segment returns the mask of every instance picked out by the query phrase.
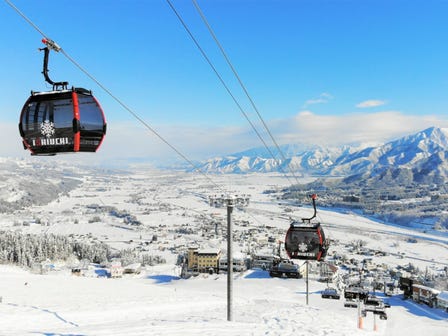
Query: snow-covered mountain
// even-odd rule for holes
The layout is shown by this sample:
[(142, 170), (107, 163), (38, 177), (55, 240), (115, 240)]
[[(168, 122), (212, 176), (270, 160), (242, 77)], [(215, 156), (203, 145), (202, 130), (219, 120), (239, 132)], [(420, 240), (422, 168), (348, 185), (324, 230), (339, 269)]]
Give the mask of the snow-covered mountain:
[(268, 150), (256, 148), (224, 157), (215, 158), (208, 160), (202, 164), (201, 168), (205, 171), (213, 173), (278, 172), (288, 172), (292, 170), (299, 175), (342, 176), (367, 175), (372, 177), (390, 170), (398, 171), (405, 170), (410, 172), (415, 179), (432, 177), (444, 179), (448, 177), (448, 164), (445, 159), (448, 155), (448, 129), (432, 127), (415, 134), (398, 139), (379, 146), (360, 149), (346, 145), (342, 147), (330, 148), (317, 147), (309, 148), (304, 148), (297, 145), (285, 145), (280, 147), (284, 155), (279, 155), (277, 150), (269, 149), (276, 158), (274, 160)]
[[(382, 169), (390, 167), (396, 168), (419, 169), (423, 167), (430, 168), (430, 170), (438, 169), (440, 172), (445, 171), (448, 166), (442, 167), (444, 162), (436, 159), (437, 157), (444, 156), (448, 148), (448, 129), (443, 129), (432, 127), (412, 135), (406, 136), (377, 147), (370, 147), (360, 151), (344, 156), (339, 157), (329, 172), (333, 175), (337, 174), (344, 175), (358, 174)], [(429, 162), (433, 164), (428, 167)]]
[[(337, 159), (350, 154), (355, 151), (355, 148), (348, 146), (344, 146), (333, 148), (326, 148), (317, 146), (311, 147), (305, 147), (297, 145), (280, 145), (281, 154), (275, 147), (268, 150), (264, 148), (256, 148), (222, 157), (212, 158), (201, 164), (201, 170), (214, 173), (238, 173), (261, 172), (289, 172), (292, 170), (296, 173), (304, 175), (311, 174), (321, 174), (331, 168)], [(276, 157), (273, 160), (272, 156)]]

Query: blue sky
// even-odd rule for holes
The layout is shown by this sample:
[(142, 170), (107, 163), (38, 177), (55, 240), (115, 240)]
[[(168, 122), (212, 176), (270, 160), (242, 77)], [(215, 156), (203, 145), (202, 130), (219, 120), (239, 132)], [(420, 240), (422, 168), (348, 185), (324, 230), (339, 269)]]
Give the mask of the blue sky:
[[(448, 1), (436, 0), (325, 0), (257, 0), (196, 0), (278, 143), (316, 143), (326, 145), (360, 142), (383, 142), (433, 126), (448, 127), (448, 48), (446, 41), (448, 34)], [(42, 31), (170, 143), (193, 161), (263, 146), (260, 140), (201, 54), (165, 0), (90, 1), (47, 0), (43, 1), (15, 0), (14, 4)], [(0, 26), (3, 45), (0, 55), (3, 76), (0, 85), (1, 140), (0, 155), (17, 157), (29, 155), (21, 147), (17, 126), (20, 110), (31, 90), (44, 91), (49, 89), (41, 75), (43, 55), (37, 51), (42, 36), (10, 7), (6, 1), (2, 1)], [(168, 162), (182, 159), (61, 54), (51, 53), (50, 58), (50, 77), (54, 80), (68, 80), (70, 85), (92, 89), (105, 111), (108, 123), (108, 135), (98, 153), (86, 156), (90, 162), (141, 160)], [(170, 0), (245, 112), (270, 144), (257, 116), (225, 61), (192, 2), (187, 0)]]

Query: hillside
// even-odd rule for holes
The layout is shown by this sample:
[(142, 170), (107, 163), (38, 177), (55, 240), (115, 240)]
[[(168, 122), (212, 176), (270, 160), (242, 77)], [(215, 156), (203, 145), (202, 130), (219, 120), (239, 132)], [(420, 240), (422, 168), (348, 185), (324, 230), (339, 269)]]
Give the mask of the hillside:
[(231, 156), (209, 160), (201, 166), (204, 170), (211, 173), (219, 172), (224, 173), (276, 172), (289, 176), (293, 170), (296, 176), (314, 178), (314, 182), (286, 187), (282, 198), (300, 202), (303, 196), (310, 192), (319, 194), (321, 206), (338, 207), (354, 210), (381, 220), (390, 221), (401, 225), (429, 229), (437, 228), (444, 230), (448, 229), (448, 218), (445, 199), (447, 191), (448, 164), (446, 159), (448, 154), (448, 130), (432, 127), (417, 133), (378, 146), (359, 149), (348, 146), (337, 148), (301, 148), (297, 145), (286, 145), (282, 147), (283, 153), (289, 157), (285, 160), (268, 158), (268, 150), (254, 149), (235, 154)]
[(85, 171), (78, 167), (71, 167), (66, 165), (58, 166), (55, 163), (29, 160), (17, 160), (5, 158), (0, 158), (0, 212), (11, 212), (34, 205), (43, 205), (48, 203), (63, 194), (75, 189), (80, 183), (80, 178)]
[(401, 181), (410, 184), (414, 182), (425, 183), (437, 183), (445, 180), (448, 175), (448, 165), (445, 160), (448, 149), (448, 130), (432, 127), (417, 133), (375, 147), (361, 148), (346, 146), (331, 148), (314, 147), (302, 148), (298, 145), (285, 145), (280, 147), (286, 160), (272, 147), (271, 152), (275, 154), (275, 159), (271, 157), (266, 149), (252, 149), (227, 156), (208, 160), (200, 165), (203, 171), (211, 173), (238, 173), (261, 172), (277, 172), (289, 174), (291, 170), (301, 176), (320, 176), (353, 177), (372, 178), (391, 169), (408, 172), (406, 177), (400, 176)]

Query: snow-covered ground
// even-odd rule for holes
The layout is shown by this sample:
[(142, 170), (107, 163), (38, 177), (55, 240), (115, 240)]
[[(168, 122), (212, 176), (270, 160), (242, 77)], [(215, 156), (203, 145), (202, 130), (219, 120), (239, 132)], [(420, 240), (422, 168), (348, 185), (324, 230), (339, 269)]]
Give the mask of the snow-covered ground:
[(424, 334), (434, 336), (446, 335), (448, 324), (446, 313), (408, 301), (404, 301), (398, 296), (389, 299), (392, 307), (388, 309), (388, 320), (375, 320), (370, 313), (363, 321), (363, 329), (358, 328), (357, 309), (343, 307), (343, 300), (324, 300), (318, 295), (325, 285), (311, 280), (308, 306), (306, 302), (305, 280), (270, 278), (265, 271), (249, 271), (236, 277), (233, 283), (233, 321), (227, 321), (226, 275), (204, 275), (186, 280), (177, 278), (171, 267), (155, 267), (143, 276), (117, 279), (78, 277), (56, 272), (48, 275), (37, 275), (4, 265), (0, 269), (0, 282), (3, 299), (0, 305), (0, 335), (248, 335), (362, 335), (369, 334), (394, 336), (398, 335), (415, 336)]
[[(363, 319), (363, 329), (358, 328), (358, 309), (344, 308), (343, 300), (322, 300), (319, 292), (327, 286), (311, 276), (309, 303), (306, 302), (306, 285), (304, 279), (288, 279), (270, 278), (266, 271), (254, 270), (233, 274), (233, 321), (227, 321), (226, 274), (202, 275), (188, 279), (179, 279), (180, 269), (174, 265), (175, 257), (166, 247), (196, 242), (205, 246), (225, 247), (225, 240), (202, 238), (198, 235), (159, 234), (155, 252), (167, 258), (167, 264), (148, 267), (139, 275), (131, 275), (116, 279), (72, 276), (69, 270), (60, 269), (41, 276), (12, 266), (0, 265), (0, 335), (253, 335), (373, 335), (440, 336), (448, 334), (448, 313), (403, 299), (398, 293), (390, 299), (387, 320), (374, 319), (372, 313)], [(209, 207), (207, 196), (221, 191), (202, 176), (180, 173), (142, 171), (133, 174), (86, 176), (81, 187), (45, 206), (38, 206), (10, 215), (0, 216), (0, 227), (24, 232), (90, 235), (117, 248), (128, 248), (149, 239), (154, 232), (187, 224), (199, 228), (203, 218), (214, 218), (225, 222), (226, 209)], [(448, 266), (448, 238), (382, 224), (354, 214), (344, 214), (319, 209), (319, 219), (323, 224), (328, 236), (336, 242), (329, 250), (347, 255), (344, 244), (356, 240), (364, 240), (368, 247), (388, 252), (388, 256), (376, 257), (376, 261), (393, 266), (412, 263), (423, 269), (436, 271)], [(268, 226), (279, 229), (281, 240), (289, 224), (289, 215), (295, 218), (308, 217), (313, 211), (308, 207), (303, 208), (277, 203), (265, 190), (280, 189), (289, 182), (277, 175), (254, 174), (245, 176), (231, 175), (213, 176), (213, 181), (232, 193), (249, 194), (252, 202), (246, 210), (234, 210), (235, 230), (243, 230), (236, 223), (245, 220), (258, 227)], [(137, 228), (124, 225), (122, 220), (103, 213), (95, 213), (87, 207), (93, 204), (110, 206), (133, 214), (144, 224)], [(39, 218), (46, 225), (36, 224), (18, 226), (13, 224), (29, 218)], [(238, 241), (235, 245), (236, 250), (243, 251), (246, 245)], [(101, 221), (92, 221), (92, 217), (100, 217)]]

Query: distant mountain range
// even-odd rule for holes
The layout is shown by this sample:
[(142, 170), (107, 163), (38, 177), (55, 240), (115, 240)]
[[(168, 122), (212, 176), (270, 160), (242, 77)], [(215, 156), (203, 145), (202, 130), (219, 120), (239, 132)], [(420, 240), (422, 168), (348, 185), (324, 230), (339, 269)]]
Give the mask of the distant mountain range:
[(419, 132), (378, 146), (359, 149), (348, 145), (334, 148), (313, 147), (304, 149), (298, 145), (283, 145), (279, 147), (284, 155), (278, 155), (277, 149), (270, 148), (276, 159), (272, 158), (268, 150), (264, 148), (256, 148), (224, 157), (213, 158), (201, 163), (200, 168), (204, 171), (210, 173), (233, 173), (272, 172), (289, 173), (292, 169), (295, 174), (303, 176), (321, 176), (360, 177), (379, 178), (387, 174), (412, 180), (418, 182), (430, 182), (445, 181), (448, 175), (448, 164), (446, 160), (448, 156), (448, 129), (432, 127)]

